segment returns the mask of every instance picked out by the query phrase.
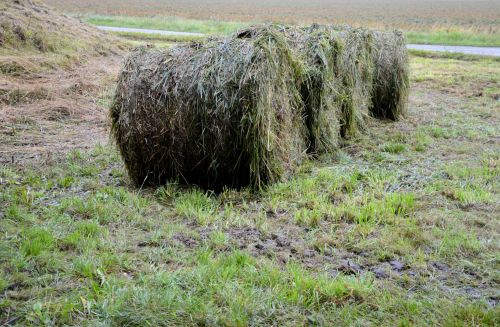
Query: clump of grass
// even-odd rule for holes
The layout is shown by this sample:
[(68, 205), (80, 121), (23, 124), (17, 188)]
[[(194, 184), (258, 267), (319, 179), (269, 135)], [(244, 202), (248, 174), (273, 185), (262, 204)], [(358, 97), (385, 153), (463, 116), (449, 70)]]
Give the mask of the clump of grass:
[(404, 218), (411, 214), (415, 207), (415, 198), (413, 194), (391, 193), (381, 199), (377, 199), (372, 196), (366, 196), (351, 202), (345, 203), (340, 206), (337, 211), (340, 218), (360, 224), (393, 224), (397, 222), (397, 218)]
[(210, 195), (203, 192), (197, 189), (192, 190), (183, 194), (176, 199), (175, 204), (175, 208), (177, 213), (185, 218), (197, 220), (196, 221), (201, 224), (204, 224), (214, 220), (218, 206), (217, 202)]
[(389, 143), (383, 145), (381, 149), (385, 152), (396, 154), (400, 153), (406, 150), (406, 148), (405, 144), (393, 142), (389, 142)]
[(25, 232), (21, 246), (21, 250), (24, 255), (28, 257), (35, 257), (39, 255), (44, 251), (49, 251), (54, 247), (55, 243), (55, 239), (53, 235), (48, 231), (44, 229), (38, 228), (31, 228)]
[(443, 233), (441, 242), (440, 246), (438, 250), (440, 255), (442, 255), (446, 257), (463, 256), (467, 257), (478, 253), (481, 248), (481, 244), (476, 235), (470, 233), (463, 230), (450, 230)]
[(315, 209), (311, 210), (303, 208), (303, 209), (298, 210), (295, 214), (295, 220), (299, 225), (303, 225), (309, 227), (317, 227), (321, 221), (322, 217), (322, 213), (319, 210)]

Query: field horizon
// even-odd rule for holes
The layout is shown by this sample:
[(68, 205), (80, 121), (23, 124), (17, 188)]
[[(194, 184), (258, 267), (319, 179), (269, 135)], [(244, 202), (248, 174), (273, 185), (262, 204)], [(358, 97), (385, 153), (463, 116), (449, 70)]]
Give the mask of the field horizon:
[(112, 0), (107, 1), (87, 0), (83, 1), (71, 0), (46, 0), (47, 4), (69, 13), (148, 17), (159, 16), (172, 16), (190, 19), (250, 22), (272, 22), (292, 24), (307, 24), (311, 23), (363, 25), (384, 29), (401, 28), (399, 29), (421, 31), (452, 29), (487, 34), (497, 34), (500, 30), (500, 4), (493, 0), (461, 0), (457, 1), (447, 0), (433, 1), (427, 0), (416, 2), (408, 0), (383, 0), (374, 2), (366, 0), (340, 1), (317, 0), (311, 1), (301, 0), (297, 1), (285, 0), (258, 0), (251, 2), (222, 0), (214, 3), (208, 0), (200, 1), (156, 0), (126, 1)]
[[(71, 14), (74, 16), (88, 23), (98, 26), (124, 27), (144, 29), (151, 29), (184, 32), (188, 32), (203, 33), (209, 35), (227, 35), (245, 27), (255, 24), (260, 24), (257, 21), (249, 22), (189, 19), (178, 17), (164, 17), (160, 16), (148, 17), (120, 16), (110, 16), (90, 14)], [(427, 31), (413, 30), (404, 31), (408, 43), (423, 44), (451, 45), (474, 46), (486, 46), (493, 47), (500, 46), (500, 37), (495, 34), (473, 32), (469, 30), (463, 30), (459, 28), (436, 28)], [(142, 38), (170, 41), (178, 41), (185, 40), (196, 39), (199, 37), (180, 37), (149, 35), (143, 34)], [(141, 39), (140, 35), (134, 35), (131, 33), (116, 33), (122, 36)]]

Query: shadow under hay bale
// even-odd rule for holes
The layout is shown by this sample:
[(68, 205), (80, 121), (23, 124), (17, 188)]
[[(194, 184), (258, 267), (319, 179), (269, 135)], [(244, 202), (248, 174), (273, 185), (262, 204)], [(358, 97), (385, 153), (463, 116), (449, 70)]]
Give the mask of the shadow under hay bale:
[(304, 132), (300, 94), (297, 86), (301, 75), (300, 66), (294, 59), (283, 37), (271, 29), (262, 29), (252, 38), (232, 38), (211, 40), (205, 43), (194, 43), (165, 50), (137, 51), (128, 58), (121, 74), (111, 112), (113, 132), (131, 178), (138, 185), (176, 180), (212, 189), (219, 189), (225, 186), (239, 187), (249, 185), (254, 188), (278, 181), (292, 173), (305, 155)]
[(376, 31), (373, 34), (374, 43), (373, 41), (372, 59), (374, 66), (374, 76), (373, 85), (371, 93), (371, 103), (370, 112), (374, 117), (393, 120), (397, 120), (405, 116), (407, 111), (410, 84), (409, 79), (409, 65), (405, 39), (403, 33), (399, 31), (391, 32), (382, 32)]

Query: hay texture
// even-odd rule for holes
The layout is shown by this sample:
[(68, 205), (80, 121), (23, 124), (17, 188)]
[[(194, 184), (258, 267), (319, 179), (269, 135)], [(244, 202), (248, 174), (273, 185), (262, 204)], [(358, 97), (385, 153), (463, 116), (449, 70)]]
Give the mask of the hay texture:
[(389, 32), (383, 32), (375, 31), (373, 35), (372, 61), (374, 66), (374, 74), (373, 85), (371, 93), (371, 103), (370, 112), (374, 117), (393, 120), (397, 120), (405, 116), (407, 112), (408, 100), (410, 86), (409, 77), (409, 65), (405, 39), (403, 33), (399, 31)]
[(302, 100), (304, 121), (307, 132), (307, 145), (309, 153), (315, 155), (332, 151), (340, 145), (340, 131), (343, 123), (341, 115), (344, 100), (341, 93), (342, 85), (342, 80), (338, 78), (340, 71), (339, 67), (343, 44), (338, 37), (327, 30), (321, 30), (313, 27), (305, 29), (291, 29), (285, 30), (288, 41), (296, 56), (303, 63), (303, 67), (300, 88)]
[(354, 136), (364, 130), (368, 117), (398, 119), (405, 113), (408, 93), (408, 66), (404, 41), (399, 33), (385, 33), (344, 26), (324, 26), (314, 25), (304, 28), (269, 25), (261, 25), (242, 30), (229, 37), (162, 50), (139, 50), (129, 57), (121, 74), (112, 110), (113, 131), (131, 178), (137, 185), (175, 180), (217, 190), (224, 186), (249, 186), (256, 188), (278, 181), (292, 174), (306, 155), (314, 156), (335, 151), (342, 144), (342, 139)]
[(294, 60), (298, 67), (297, 86), (300, 93), (300, 105), (296, 108), (301, 112), (306, 133), (305, 138), (306, 147), (309, 154), (325, 153), (338, 147), (339, 143), (341, 122), (341, 107), (342, 98), (339, 92), (343, 80), (337, 78), (338, 72), (339, 55), (342, 45), (341, 41), (333, 35), (329, 34), (327, 30), (296, 28), (282, 26), (264, 25), (262, 26), (253, 26), (235, 33), (232, 37), (237, 38), (253, 39), (257, 38), (266, 30), (271, 30), (282, 37)]
[(293, 173), (305, 155), (304, 130), (300, 94), (297, 86), (301, 75), (300, 66), (294, 59), (282, 35), (268, 28), (260, 30), (253, 38), (232, 38), (220, 39), (162, 50), (147, 51), (143, 49), (135, 52), (127, 60), (120, 78), (111, 112), (114, 134), (131, 179), (138, 185), (175, 180), (212, 189), (219, 189), (226, 185), (235, 187), (247, 185), (258, 188), (266, 184), (278, 181)]
[(373, 66), (371, 60), (371, 32), (364, 29), (342, 27), (313, 25), (306, 28), (297, 28), (278, 26), (255, 26), (237, 33), (235, 37), (258, 35), (262, 29), (270, 28), (283, 35), (297, 62), (301, 63), (300, 89), (307, 133), (308, 153), (313, 154), (321, 154), (333, 151), (339, 146), (341, 138), (345, 138), (357, 135), (359, 131), (364, 129), (365, 121), (369, 114), (369, 107), (371, 103), (371, 90), (373, 78)]
[(362, 28), (338, 27), (326, 27), (326, 29), (332, 29), (338, 33), (338, 37), (342, 40), (343, 46), (339, 64), (339, 72), (337, 78), (341, 78), (343, 87), (340, 91), (342, 122), (340, 133), (344, 137), (350, 137), (355, 136), (361, 131), (365, 129), (365, 122), (369, 114), (369, 108), (371, 104), (371, 100), (370, 93), (372, 88), (373, 76), (373, 64), (371, 60), (372, 40), (372, 32)]

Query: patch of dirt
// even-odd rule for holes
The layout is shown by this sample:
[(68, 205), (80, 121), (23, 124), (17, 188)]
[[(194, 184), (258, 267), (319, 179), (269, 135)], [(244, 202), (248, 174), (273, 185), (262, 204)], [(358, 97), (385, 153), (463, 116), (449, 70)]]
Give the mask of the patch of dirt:
[(96, 143), (105, 143), (108, 139), (107, 105), (123, 58), (117, 55), (93, 58), (84, 64), (79, 65), (69, 70), (58, 70), (38, 75), (26, 77), (19, 77), (0, 75), (0, 100), (2, 94), (18, 94), (17, 101), (0, 101), (0, 136), (3, 140), (0, 144), (0, 164), (11, 164), (22, 165), (34, 160), (45, 160), (62, 155), (73, 149), (84, 149), (93, 147)]

